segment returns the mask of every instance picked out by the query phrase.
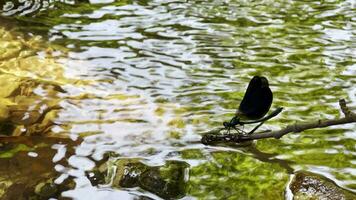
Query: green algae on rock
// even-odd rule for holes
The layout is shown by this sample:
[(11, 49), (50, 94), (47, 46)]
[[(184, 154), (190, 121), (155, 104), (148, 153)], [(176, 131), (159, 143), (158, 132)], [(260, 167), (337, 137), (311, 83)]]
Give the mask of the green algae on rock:
[(139, 187), (155, 194), (165, 199), (176, 199), (184, 196), (186, 189), (186, 182), (188, 179), (188, 169), (189, 165), (187, 163), (179, 161), (167, 161), (165, 165), (152, 167), (144, 164), (138, 159), (120, 159), (118, 160), (110, 160), (103, 164), (93, 171), (87, 173), (87, 176), (94, 186), (101, 184), (110, 184), (114, 187), (119, 188), (125, 188)]
[[(19, 136), (15, 137), (0, 137), (0, 181), (1, 185), (0, 194), (0, 199), (40, 199), (59, 198), (62, 191), (66, 191), (75, 187), (74, 180), (70, 177), (66, 179), (61, 183), (55, 182), (55, 179), (59, 177), (61, 173), (55, 170), (55, 165), (68, 166), (67, 160), (74, 152), (74, 147), (78, 145), (81, 141), (73, 141), (69, 139), (64, 139), (38, 136), (26, 137)], [(53, 157), (57, 154), (57, 150), (53, 148), (53, 145), (62, 145), (66, 147), (66, 152), (62, 159), (53, 162)]]
[(293, 199), (296, 200), (324, 199), (327, 200), (351, 200), (356, 199), (356, 195), (346, 190), (339, 187), (331, 180), (327, 178), (317, 174), (305, 171), (298, 171), (295, 175), (289, 187), (294, 195)]

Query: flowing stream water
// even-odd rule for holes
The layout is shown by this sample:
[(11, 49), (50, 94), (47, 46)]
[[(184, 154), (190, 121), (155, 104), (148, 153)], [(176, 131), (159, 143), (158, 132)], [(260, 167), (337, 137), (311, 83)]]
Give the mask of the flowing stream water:
[[(108, 183), (105, 187), (92, 186), (84, 172), (92, 170), (107, 153), (115, 153), (117, 159), (136, 159), (148, 166), (162, 166), (168, 161), (179, 161), (187, 164), (185, 192), (179, 198), (218, 199), (281, 199), (288, 198), (288, 184), (296, 171), (304, 170), (320, 174), (331, 179), (339, 186), (356, 193), (356, 124), (349, 124), (289, 134), (280, 139), (259, 140), (249, 147), (217, 146), (206, 146), (200, 143), (200, 133), (220, 126), (232, 117), (242, 98), (249, 81), (253, 75), (262, 75), (268, 78), (274, 97), (272, 108), (283, 106), (285, 111), (264, 125), (262, 129), (279, 129), (295, 122), (308, 122), (318, 119), (331, 119), (343, 116), (337, 102), (344, 97), (350, 107), (356, 106), (356, 4), (352, 0), (326, 1), (267, 0), (263, 1), (224, 0), (191, 1), (171, 0), (42, 1), (31, 0), (15, 1), (0, 1), (2, 7), (1, 18), (15, 30), (29, 38), (39, 36), (50, 45), (61, 49), (49, 52), (39, 49), (34, 55), (51, 59), (61, 66), (61, 75), (65, 80), (59, 80), (55, 72), (46, 69), (46, 76), (28, 75), (34, 79), (48, 81), (60, 85), (61, 89), (55, 96), (38, 88), (37, 93), (41, 98), (58, 102), (60, 109), (54, 120), (56, 125), (51, 127), (51, 135), (83, 140), (68, 161), (69, 167), (58, 169), (64, 180), (68, 175), (75, 178), (76, 187), (61, 194), (66, 197), (81, 199), (122, 199), (145, 195), (155, 198), (159, 197), (141, 188), (114, 187)], [(7, 62), (11, 57), (1, 60)]]

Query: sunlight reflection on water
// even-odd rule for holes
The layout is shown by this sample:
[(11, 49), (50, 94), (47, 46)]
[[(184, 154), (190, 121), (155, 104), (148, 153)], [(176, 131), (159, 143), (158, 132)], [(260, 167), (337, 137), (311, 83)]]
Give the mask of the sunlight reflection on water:
[[(67, 84), (63, 86), (65, 93), (60, 94), (62, 108), (56, 120), (55, 132), (60, 135), (85, 136), (84, 140), (69, 161), (72, 169), (65, 169), (63, 173), (76, 177), (76, 189), (65, 192), (64, 196), (82, 199), (135, 199), (138, 194), (157, 199), (155, 195), (141, 189), (113, 188), (109, 185), (102, 188), (92, 187), (84, 172), (93, 169), (96, 162), (104, 158), (106, 153), (115, 151), (119, 158), (140, 158), (143, 163), (150, 166), (164, 165), (167, 160), (180, 160), (190, 164), (190, 170), (205, 168), (204, 164), (221, 169), (229, 168), (232, 161), (220, 164), (213, 155), (223, 152), (247, 159), (238, 164), (232, 174), (247, 165), (252, 165), (251, 172), (257, 174), (248, 181), (259, 184), (255, 177), (267, 177), (264, 164), (273, 169), (279, 170), (271, 160), (293, 161), (292, 168), (305, 169), (322, 174), (333, 180), (340, 186), (355, 191), (354, 159), (346, 157), (355, 153), (355, 149), (339, 149), (339, 145), (345, 145), (345, 139), (351, 140), (351, 146), (355, 147), (354, 135), (355, 125), (347, 125), (329, 129), (328, 136), (321, 131), (309, 132), (298, 135), (285, 136), (281, 141), (261, 141), (256, 145), (261, 152), (265, 151), (271, 154), (267, 161), (252, 153), (224, 147), (208, 147), (196, 142), (200, 139), (199, 132), (212, 129), (231, 117), (237, 107), (249, 79), (256, 74), (261, 74), (269, 78), (274, 95), (274, 106), (284, 106), (285, 110), (275, 122), (267, 123), (267, 128), (276, 128), (301, 120), (307, 121), (317, 118), (332, 118), (338, 115), (338, 99), (348, 97), (351, 106), (356, 106), (355, 73), (355, 14), (347, 1), (339, 5), (331, 3), (324, 8), (315, 2), (278, 2), (245, 3), (241, 1), (201, 1), (197, 2), (183, 1), (167, 1), (131, 2), (123, 4), (110, 0), (106, 1), (90, 1), (93, 5), (82, 3), (83, 10), (72, 8), (70, 12), (63, 9), (52, 23), (45, 23), (48, 29), (48, 38), (51, 42), (66, 46), (69, 52), (65, 54), (52, 55), (64, 66), (66, 77), (91, 81), (89, 85), (82, 86)], [(210, 176), (209, 171), (202, 171), (192, 177), (203, 182), (191, 182), (192, 191), (186, 197), (207, 197), (224, 198), (218, 193), (212, 192), (201, 177)], [(8, 3), (3, 7), (3, 16), (24, 15), (38, 10), (37, 6), (25, 4), (16, 8), (14, 4)], [(326, 162), (315, 164), (313, 158), (321, 155), (325, 159), (330, 152), (345, 154), (339, 167), (331, 166)], [(184, 158), (182, 151), (198, 149), (204, 155), (200, 158)], [(229, 180), (236, 182), (233, 178), (227, 176), (215, 180), (217, 185)], [(270, 185), (290, 176), (284, 171), (284, 177), (274, 177)], [(62, 156), (61, 147), (57, 146), (58, 152), (54, 158), (54, 162)], [(52, 11), (46, 5), (42, 5), (44, 16)], [(237, 195), (231, 185), (230, 196)], [(335, 172), (343, 173), (343, 178), (335, 176)], [(279, 198), (285, 188), (279, 188)], [(320, 148), (329, 150), (321, 153)], [(305, 154), (305, 159), (298, 157)], [(330, 162), (336, 162), (330, 157)]]

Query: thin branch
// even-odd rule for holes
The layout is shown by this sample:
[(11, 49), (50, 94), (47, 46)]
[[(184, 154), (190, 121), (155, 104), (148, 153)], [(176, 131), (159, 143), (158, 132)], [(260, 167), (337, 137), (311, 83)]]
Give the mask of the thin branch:
[(339, 102), (340, 107), (345, 116), (341, 118), (337, 119), (332, 119), (318, 120), (313, 122), (305, 123), (297, 123), (293, 125), (289, 125), (281, 130), (273, 131), (267, 131), (256, 133), (251, 135), (225, 134), (218, 134), (225, 128), (220, 128), (216, 129), (203, 133), (204, 134), (201, 140), (202, 144), (210, 144), (218, 142), (232, 142), (239, 143), (247, 141), (262, 139), (269, 138), (274, 138), (278, 139), (285, 135), (289, 133), (296, 133), (304, 131), (309, 129), (322, 128), (330, 126), (345, 124), (352, 123), (356, 123), (356, 114), (350, 111), (350, 109), (348, 108), (344, 99), (340, 99)]
[(341, 99), (340, 101), (339, 99), (339, 103), (341, 110), (345, 116), (346, 117), (354, 118), (356, 115), (355, 113), (351, 112), (349, 108), (347, 107), (346, 102), (344, 99)]

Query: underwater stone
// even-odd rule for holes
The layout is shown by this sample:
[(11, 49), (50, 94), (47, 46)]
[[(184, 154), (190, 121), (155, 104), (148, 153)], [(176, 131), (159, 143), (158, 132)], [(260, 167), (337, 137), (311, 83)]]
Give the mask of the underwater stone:
[[(182, 197), (184, 196), (186, 188), (186, 181), (188, 178), (188, 169), (189, 165), (187, 163), (180, 161), (167, 161), (165, 165), (161, 166), (153, 166), (155, 167), (148, 166), (136, 159), (122, 159), (115, 161), (109, 161), (101, 166), (97, 169), (87, 173), (87, 177), (91, 182), (93, 186), (97, 186), (99, 184), (110, 184), (111, 182), (112, 187), (122, 188), (122, 187), (126, 188), (139, 187), (155, 194), (165, 199), (170, 199)], [(102, 166), (106, 165), (106, 167)]]
[(346, 190), (341, 188), (335, 184), (332, 180), (327, 179), (327, 178), (320, 175), (309, 172), (303, 171), (299, 171), (301, 172), (297, 172), (291, 183), (289, 187), (294, 195), (293, 199), (296, 200), (318, 199), (331, 200), (349, 200), (356, 199), (356, 195), (351, 193)]

